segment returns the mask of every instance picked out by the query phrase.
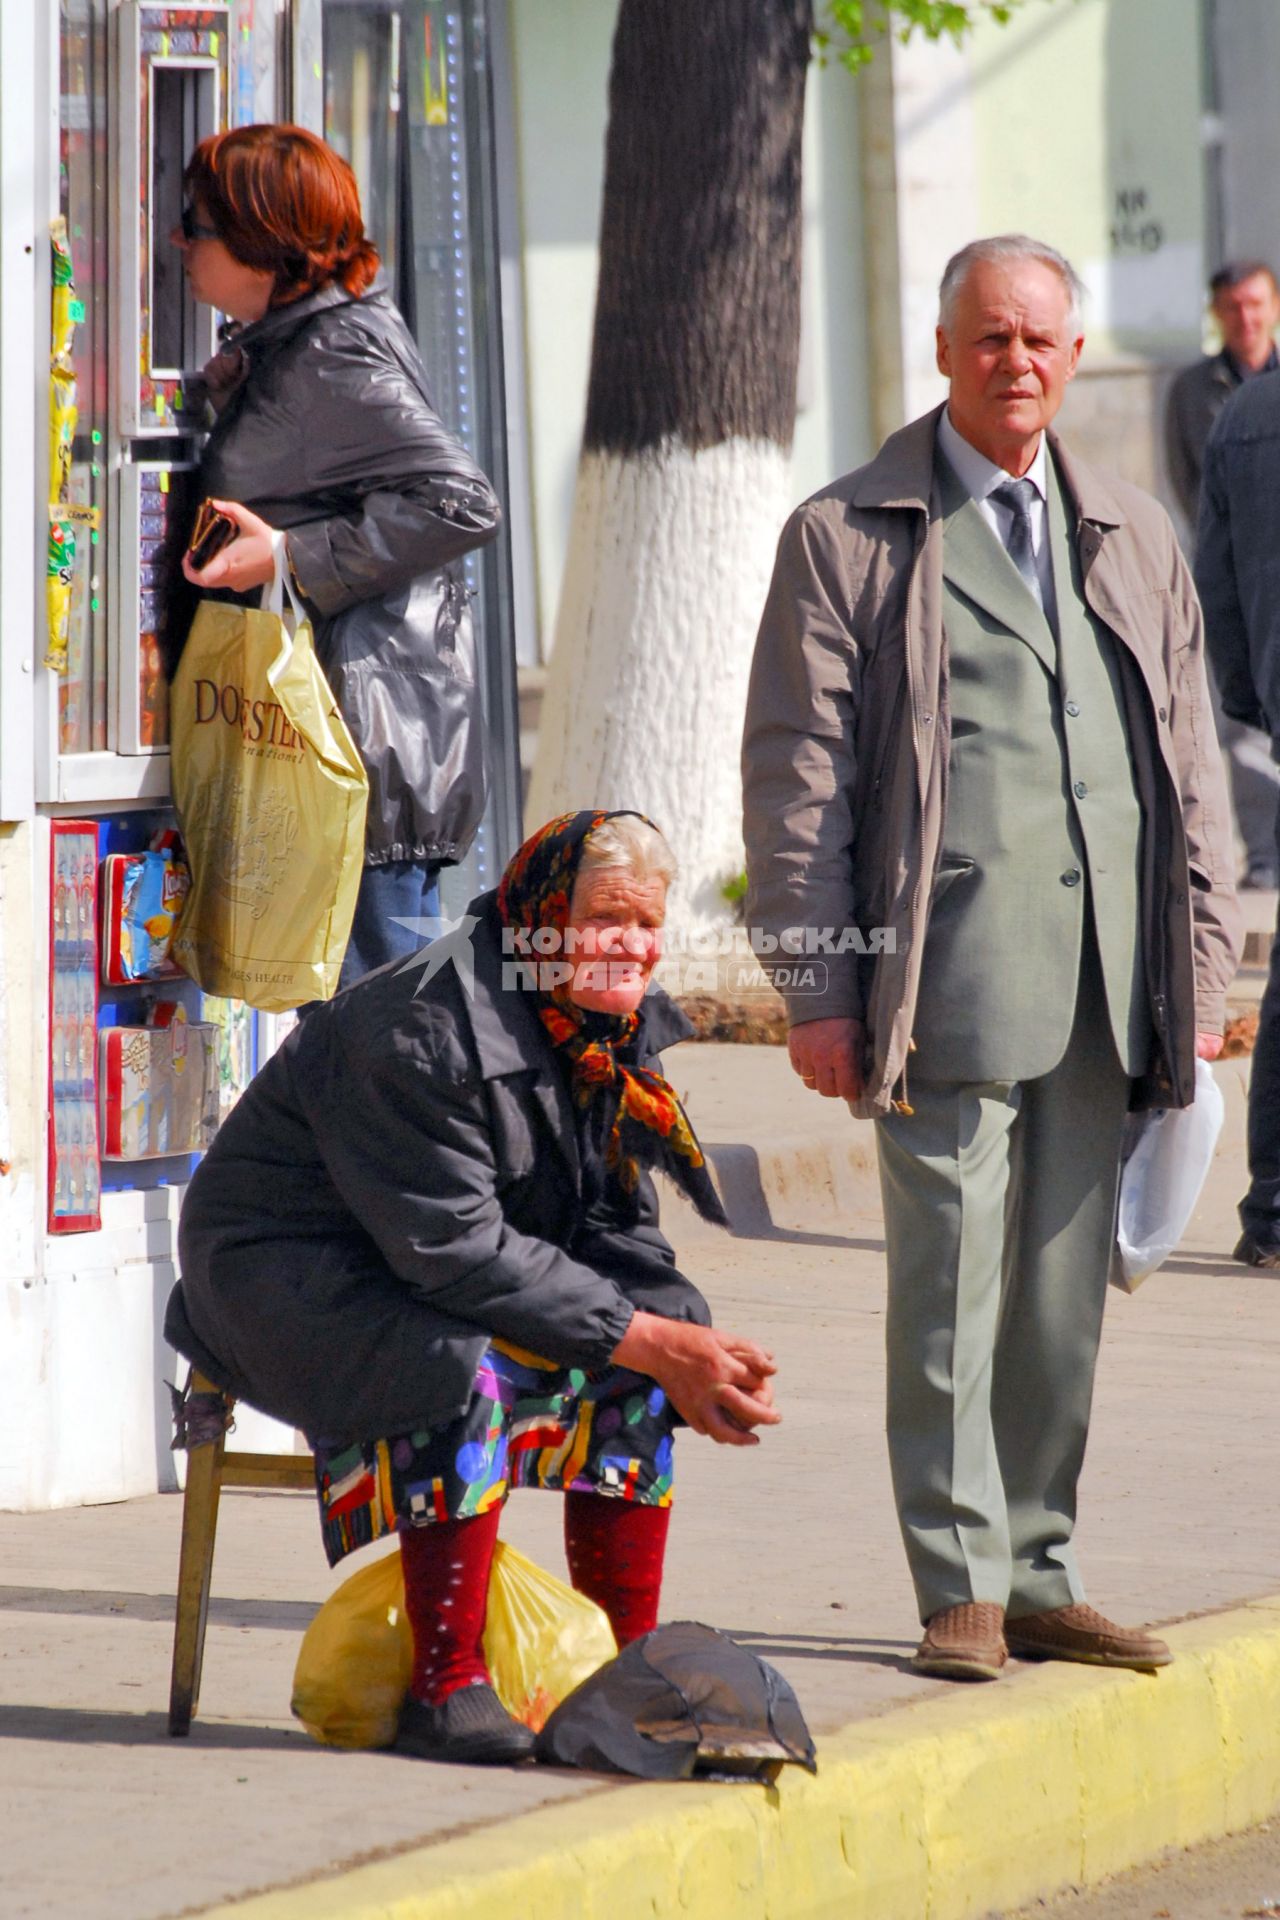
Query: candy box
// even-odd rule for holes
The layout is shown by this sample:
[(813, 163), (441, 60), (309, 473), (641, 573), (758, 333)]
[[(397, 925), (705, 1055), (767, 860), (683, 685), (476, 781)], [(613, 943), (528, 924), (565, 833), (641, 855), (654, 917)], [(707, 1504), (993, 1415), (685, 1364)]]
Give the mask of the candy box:
[(99, 1033), (99, 1079), (102, 1152), (103, 1158), (140, 1159), (204, 1151), (211, 1143), (220, 1118), (217, 1060), (218, 1027), (175, 1017), (168, 1025), (147, 1027), (107, 1027)]
[(190, 871), (170, 846), (163, 845), (142, 852), (107, 855), (102, 864), (102, 979), (109, 984), (122, 984), (142, 980), (180, 977), (181, 971), (169, 958), (169, 945), (190, 885)]

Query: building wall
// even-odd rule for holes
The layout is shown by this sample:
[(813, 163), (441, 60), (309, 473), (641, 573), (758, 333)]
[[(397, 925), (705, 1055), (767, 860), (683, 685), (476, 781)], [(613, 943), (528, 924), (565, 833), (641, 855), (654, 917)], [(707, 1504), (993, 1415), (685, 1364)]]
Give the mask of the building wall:
[(792, 497), (798, 502), (833, 478), (868, 459), (878, 441), (874, 422), (869, 335), (869, 292), (864, 215), (861, 79), (834, 62), (825, 68), (811, 65), (806, 108), (804, 159), (804, 266), (801, 356), (796, 430), (792, 461)]
[(563, 568), (584, 417), (595, 292), (610, 49), (616, 8), (599, 0), (509, 0), (522, 219), (530, 458), (539, 627), (543, 650), (549, 645)]
[(1170, 370), (1200, 351), (1203, 315), (1205, 202), (1201, 123), (1201, 0), (1056, 0), (1020, 10), (1006, 27), (983, 17), (963, 49), (917, 41), (892, 49), (897, 238), (900, 254), (904, 411), (911, 416), (942, 398), (946, 389), (932, 362), (937, 280), (948, 255), (969, 236), (1005, 231), (1026, 231), (1062, 249), (1088, 284), (1085, 355), (1063, 411), (1063, 424), (1083, 453), (1166, 496), (1160, 424)]
[(1018, 229), (1038, 233), (1070, 256), (1090, 288), (1087, 318), (1090, 358), (1098, 362), (1119, 356), (1178, 357), (1198, 347), (1203, 299), (1204, 194), (1201, 137), (1200, 0), (1054, 0), (1054, 4), (1026, 8), (1003, 30), (984, 20), (967, 55), (977, 147), (978, 213), (984, 230)]

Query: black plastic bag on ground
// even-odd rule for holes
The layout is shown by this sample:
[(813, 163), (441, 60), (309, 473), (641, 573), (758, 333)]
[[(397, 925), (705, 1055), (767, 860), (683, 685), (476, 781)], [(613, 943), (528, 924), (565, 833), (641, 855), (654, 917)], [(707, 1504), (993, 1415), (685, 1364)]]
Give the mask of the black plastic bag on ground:
[(576, 1688), (550, 1716), (536, 1744), (538, 1760), (659, 1780), (699, 1777), (771, 1778), (780, 1764), (791, 1760), (816, 1773), (815, 1748), (792, 1688), (776, 1670), (720, 1631), (694, 1621), (663, 1624), (633, 1643)]

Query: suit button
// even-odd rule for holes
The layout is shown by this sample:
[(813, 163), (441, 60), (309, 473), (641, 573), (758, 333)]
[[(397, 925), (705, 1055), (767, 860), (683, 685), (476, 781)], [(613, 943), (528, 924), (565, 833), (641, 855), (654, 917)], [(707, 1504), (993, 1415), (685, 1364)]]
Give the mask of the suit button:
[(1167, 721), (1167, 710), (1163, 707), (1158, 710), (1158, 718), (1163, 723)]
[(1078, 781), (1074, 783), (1074, 792), (1077, 797), (1085, 797), (1088, 791), (1087, 784), (1083, 781)]
[(1065, 703), (1065, 712), (1072, 717), (1078, 717), (1080, 709), (1076, 702), (1070, 700)]
[(1061, 882), (1064, 886), (1073, 887), (1079, 884), (1082, 876), (1080, 870), (1076, 868), (1071, 868), (1061, 873)]

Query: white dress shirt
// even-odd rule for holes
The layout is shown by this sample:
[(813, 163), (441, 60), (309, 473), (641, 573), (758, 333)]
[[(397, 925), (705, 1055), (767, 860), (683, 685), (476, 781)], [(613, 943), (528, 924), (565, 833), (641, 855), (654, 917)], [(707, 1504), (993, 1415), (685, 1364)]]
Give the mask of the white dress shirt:
[[(946, 408), (939, 419), (938, 446), (1006, 551), (1014, 518), (1012, 509), (990, 497), (995, 490), (1016, 477), (997, 465), (959, 434), (953, 423)], [(1030, 503), (1032, 546), (1037, 588), (1036, 597), (1052, 628), (1056, 631), (1056, 601), (1047, 525), (1047, 442), (1042, 432), (1032, 464), (1023, 477), (1036, 489)]]

